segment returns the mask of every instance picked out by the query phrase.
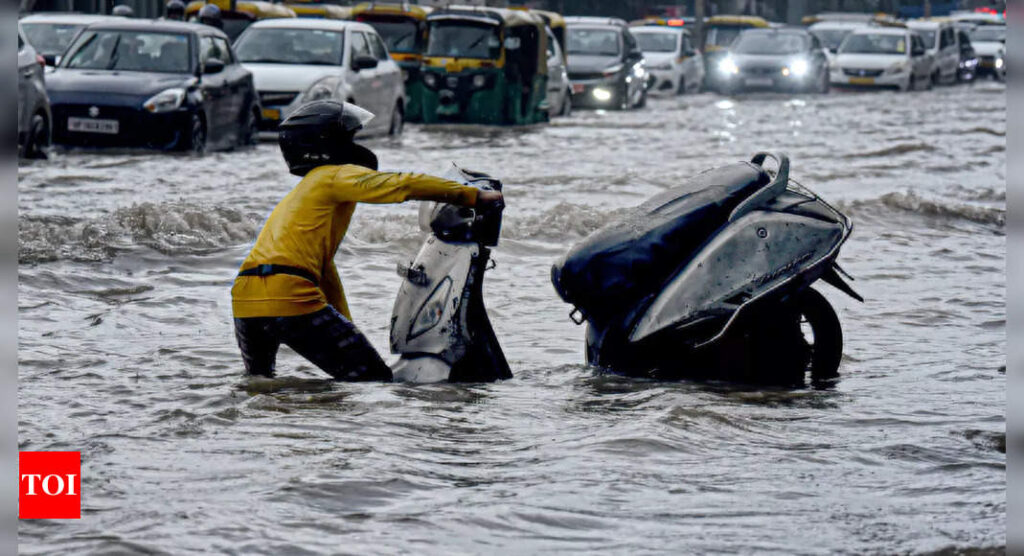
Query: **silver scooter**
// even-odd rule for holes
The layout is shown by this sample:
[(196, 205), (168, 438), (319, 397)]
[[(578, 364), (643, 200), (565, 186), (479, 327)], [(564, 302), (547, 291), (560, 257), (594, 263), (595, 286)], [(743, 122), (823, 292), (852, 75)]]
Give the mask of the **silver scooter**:
[[(842, 331), (833, 307), (811, 285), (820, 279), (862, 302), (862, 298), (844, 281), (836, 260), (853, 227), (849, 218), (804, 187), (789, 179), (789, 159), (783, 154), (758, 153), (752, 160), (710, 170), (653, 198), (575, 245), (552, 269), (552, 283), (562, 299), (576, 307), (570, 315), (577, 324), (587, 323), (587, 362), (622, 374), (660, 378), (701, 378), (793, 384), (803, 382), (809, 369), (813, 380), (836, 376), (842, 354)], [(763, 164), (769, 157), (777, 162), (774, 172)]]
[[(493, 264), (490, 248), (498, 244), (502, 220), (502, 206), (486, 211), (444, 203), (424, 202), (420, 208), (419, 221), (422, 230), (429, 233), (415, 260), (407, 265), (399, 265), (398, 272), (403, 279), (393, 310), (390, 333), (391, 352), (401, 356), (391, 367), (395, 381), (420, 383), (451, 382), (486, 382), (511, 378), (512, 374), (489, 320), (483, 303), (482, 288), (485, 273)], [(483, 190), (502, 191), (501, 182), (486, 175), (454, 167), (444, 177)]]

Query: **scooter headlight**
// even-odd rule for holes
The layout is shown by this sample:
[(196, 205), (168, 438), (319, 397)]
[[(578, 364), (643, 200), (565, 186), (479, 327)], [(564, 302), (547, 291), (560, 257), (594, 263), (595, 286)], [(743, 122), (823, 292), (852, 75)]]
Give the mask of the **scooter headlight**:
[(182, 104), (185, 98), (186, 91), (182, 88), (172, 88), (163, 91), (145, 101), (143, 105), (144, 109), (151, 113), (160, 113), (172, 111), (178, 109)]
[(445, 277), (436, 287), (424, 304), (419, 309), (410, 328), (408, 340), (412, 340), (435, 327), (440, 323), (450, 299), (453, 283), (451, 277)]

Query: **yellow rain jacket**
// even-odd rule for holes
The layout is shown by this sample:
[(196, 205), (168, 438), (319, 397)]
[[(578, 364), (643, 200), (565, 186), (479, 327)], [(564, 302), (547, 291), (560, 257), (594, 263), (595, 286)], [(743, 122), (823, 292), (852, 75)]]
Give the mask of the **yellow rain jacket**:
[(329, 304), (351, 320), (350, 314), (333, 258), (349, 226), (357, 202), (380, 203), (398, 203), (408, 200), (427, 200), (475, 206), (478, 190), (449, 180), (420, 174), (379, 172), (355, 165), (318, 167), (310, 172), (274, 209), (239, 271), (265, 264), (287, 265), (307, 270), (319, 278), (319, 287), (301, 277), (287, 274), (236, 277), (232, 291), (232, 305), (234, 318), (295, 316), (311, 313), (324, 308)]

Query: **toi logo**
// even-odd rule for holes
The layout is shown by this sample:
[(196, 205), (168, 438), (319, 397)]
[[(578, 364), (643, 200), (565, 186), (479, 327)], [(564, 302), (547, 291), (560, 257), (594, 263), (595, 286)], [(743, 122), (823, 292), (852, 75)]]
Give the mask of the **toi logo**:
[(77, 519), (81, 518), (80, 452), (19, 452), (19, 519)]

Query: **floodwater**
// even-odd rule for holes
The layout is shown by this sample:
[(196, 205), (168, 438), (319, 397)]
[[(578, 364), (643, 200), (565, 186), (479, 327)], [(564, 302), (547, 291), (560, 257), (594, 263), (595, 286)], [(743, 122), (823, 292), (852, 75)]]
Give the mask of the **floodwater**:
[[(422, 386), (336, 383), (285, 348), (276, 380), (245, 379), (232, 332), (228, 287), (262, 220), (293, 183), (274, 145), (194, 158), (156, 154), (67, 154), (19, 168), (20, 348), (19, 449), (82, 452), (82, 520), (20, 522), (21, 552), (313, 553), (651, 552), (917, 553), (952, 547), (997, 548), (1005, 545), (1005, 163), (1006, 99), (1003, 85), (984, 83), (917, 93), (834, 93), (826, 97), (769, 95), (729, 99), (709, 94), (653, 101), (642, 112), (579, 112), (548, 127), (523, 130), (409, 127), (400, 142), (375, 141), (384, 168), (443, 173), (452, 161), (504, 179), (508, 205), (503, 236), (485, 286), (486, 303), (516, 378), (499, 384)], [(718, 384), (649, 382), (599, 374), (583, 364), (582, 334), (549, 284), (549, 265), (570, 245), (629, 207), (703, 169), (748, 157), (764, 148), (791, 154), (793, 177), (850, 213), (857, 227), (839, 259), (867, 301), (862, 305), (821, 284), (842, 318), (846, 339), (841, 379), (829, 387), (788, 390), (754, 389)], [(395, 264), (412, 258), (420, 241), (415, 205), (361, 206), (337, 260), (356, 320), (377, 347), (386, 350), (390, 308), (399, 285)]]

